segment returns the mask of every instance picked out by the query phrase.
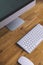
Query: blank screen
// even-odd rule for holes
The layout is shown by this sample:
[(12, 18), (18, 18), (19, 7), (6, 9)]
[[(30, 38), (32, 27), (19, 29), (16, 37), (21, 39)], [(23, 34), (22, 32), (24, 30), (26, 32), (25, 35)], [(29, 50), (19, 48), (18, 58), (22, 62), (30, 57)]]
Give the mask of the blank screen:
[(14, 13), (26, 5), (32, 1), (34, 0), (0, 0), (0, 23), (1, 21), (2, 20)]

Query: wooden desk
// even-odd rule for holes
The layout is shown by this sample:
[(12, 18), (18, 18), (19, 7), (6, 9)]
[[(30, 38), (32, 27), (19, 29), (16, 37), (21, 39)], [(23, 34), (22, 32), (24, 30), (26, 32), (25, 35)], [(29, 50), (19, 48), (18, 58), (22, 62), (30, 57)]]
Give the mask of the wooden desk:
[(19, 65), (17, 62), (17, 61), (19, 58), (19, 57), (23, 55), (24, 56), (28, 58), (33, 61), (34, 64), (37, 65), (43, 65), (43, 42), (41, 42), (41, 44), (30, 54), (27, 53), (16, 44), (17, 41), (21, 38), (29, 31), (37, 24), (39, 23), (43, 25), (43, 2), (39, 1), (36, 6), (29, 11), (22, 15), (20, 17), (24, 19), (25, 21), (25, 23), (16, 30), (11, 32), (12, 31), (9, 31), (5, 26), (4, 28), (0, 30), (0, 65)]

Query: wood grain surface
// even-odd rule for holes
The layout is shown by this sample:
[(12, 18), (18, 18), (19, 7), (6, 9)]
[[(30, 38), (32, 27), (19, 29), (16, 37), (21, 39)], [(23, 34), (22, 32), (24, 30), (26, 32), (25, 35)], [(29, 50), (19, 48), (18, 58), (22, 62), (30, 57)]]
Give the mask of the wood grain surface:
[(6, 28), (8, 27), (5, 27), (1, 29), (0, 30), (0, 65), (19, 65), (17, 61), (18, 61), (19, 57), (24, 56), (28, 58), (32, 61), (34, 61), (32, 62), (36, 65), (43, 65), (43, 40), (38, 47), (30, 54), (29, 54), (22, 49), (17, 45), (17, 41), (20, 39), (28, 32), (36, 25), (40, 23), (42, 26), (43, 24), (43, 0), (38, 0), (36, 6), (34, 7), (33, 8), (22, 15), (20, 17), (26, 22), (17, 29), (13, 31), (10, 31)]

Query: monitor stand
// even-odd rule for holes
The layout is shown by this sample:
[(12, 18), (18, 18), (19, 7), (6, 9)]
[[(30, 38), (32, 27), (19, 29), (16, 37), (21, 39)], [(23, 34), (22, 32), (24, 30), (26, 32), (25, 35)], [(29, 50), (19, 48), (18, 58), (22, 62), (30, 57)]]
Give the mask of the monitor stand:
[(14, 20), (10, 23), (7, 25), (7, 28), (12, 31), (16, 29), (24, 23), (24, 19), (23, 21), (22, 19), (18, 17), (18, 18)]

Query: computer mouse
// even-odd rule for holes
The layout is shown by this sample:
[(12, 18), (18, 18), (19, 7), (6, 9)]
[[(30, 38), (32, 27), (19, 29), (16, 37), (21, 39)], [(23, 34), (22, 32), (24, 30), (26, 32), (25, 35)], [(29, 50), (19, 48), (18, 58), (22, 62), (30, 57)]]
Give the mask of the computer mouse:
[(22, 65), (34, 65), (32, 61), (31, 61), (27, 58), (23, 56), (22, 56), (18, 59), (18, 63)]

